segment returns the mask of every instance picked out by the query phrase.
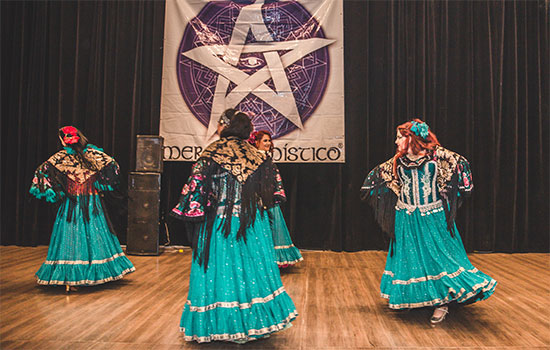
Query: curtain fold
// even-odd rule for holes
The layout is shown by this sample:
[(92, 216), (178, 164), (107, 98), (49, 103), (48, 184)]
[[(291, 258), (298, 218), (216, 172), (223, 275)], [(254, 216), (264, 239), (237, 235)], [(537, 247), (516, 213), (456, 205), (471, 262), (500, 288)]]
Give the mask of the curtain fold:
[[(360, 201), (358, 191), (368, 171), (394, 154), (395, 126), (416, 116), (425, 119), (444, 146), (465, 156), (472, 164), (475, 187), (473, 195), (459, 211), (457, 223), (467, 250), (515, 252), (549, 252), (549, 63), (549, 5), (547, 1), (346, 1), (344, 5), (346, 128), (346, 164), (279, 164), (289, 199), (283, 210), (295, 244), (302, 248), (341, 250), (385, 249), (387, 245), (369, 207)], [(55, 209), (30, 197), (27, 193), (34, 169), (60, 147), (55, 132), (61, 125), (72, 124), (82, 129), (92, 142), (102, 147), (120, 162), (124, 182), (135, 164), (136, 134), (158, 134), (164, 22), (164, 1), (5, 1), (1, 3), (2, 28), (1, 216), (1, 243), (23, 245), (48, 244)], [(161, 204), (165, 214), (176, 202), (190, 171), (190, 163), (170, 163), (166, 164), (162, 180)], [(169, 220), (170, 243), (187, 244), (183, 225)], [(116, 228), (121, 241), (125, 242), (126, 217), (114, 214)]]
[[(1, 244), (33, 245), (48, 244), (55, 213), (54, 208), (29, 197), (28, 192), (34, 169), (60, 148), (56, 130), (63, 125), (74, 125), (82, 129), (91, 142), (103, 148), (117, 159), (124, 170), (122, 180), (126, 184), (127, 172), (135, 165), (135, 135), (140, 134), (158, 134), (158, 119), (160, 108), (160, 90), (162, 66), (162, 40), (164, 21), (164, 2), (158, 1), (3, 1), (1, 5), (2, 27), (2, 126), (1, 136), (2, 172), (1, 197), (2, 229)], [(124, 239), (126, 222), (125, 215), (111, 215), (118, 232)]]

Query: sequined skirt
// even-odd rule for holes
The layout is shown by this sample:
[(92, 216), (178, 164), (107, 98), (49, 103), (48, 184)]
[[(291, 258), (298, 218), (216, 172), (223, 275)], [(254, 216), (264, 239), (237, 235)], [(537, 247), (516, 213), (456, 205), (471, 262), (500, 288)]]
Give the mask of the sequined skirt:
[(429, 211), (411, 210), (403, 208), (396, 210), (395, 227), (395, 240), (393, 244), (393, 256), (388, 252), (385, 270), (381, 280), (381, 296), (389, 300), (389, 308), (396, 309), (415, 308), (427, 306), (436, 306), (454, 302), (467, 304), (488, 298), (493, 292), (497, 283), (494, 279), (480, 271), (472, 265), (468, 258), (456, 226), (454, 228), (454, 237), (448, 232), (444, 209), (440, 206)]
[(46, 260), (36, 274), (37, 282), (44, 285), (96, 285), (119, 279), (126, 274), (133, 272), (135, 268), (123, 252), (117, 238), (111, 231), (105, 217), (101, 203), (97, 195), (91, 195), (89, 202), (89, 220), (85, 220), (78, 200), (70, 222), (66, 221), (70, 210), (68, 198), (60, 207), (54, 225)]
[[(188, 296), (180, 322), (180, 329), (184, 334), (184, 339), (188, 341), (207, 342), (218, 340), (244, 342), (263, 337), (286, 328), (298, 315), (295, 306), (282, 284), (279, 271), (276, 263), (271, 230), (267, 213), (261, 214), (258, 210), (255, 222), (246, 231), (246, 242), (241, 239), (235, 239), (239, 224), (238, 216), (232, 219), (232, 233), (226, 238), (219, 228), (220, 216), (216, 219), (210, 245), (210, 253), (207, 271), (194, 259), (192, 263)], [(197, 246), (202, 247), (205, 225), (203, 225)]]
[(275, 248), (276, 261), (279, 267), (286, 267), (290, 265), (293, 265), (303, 260), (303, 258), (299, 250), (294, 245), (291, 238), (281, 210), (278, 204), (268, 211), (271, 227), (273, 232), (274, 250)]

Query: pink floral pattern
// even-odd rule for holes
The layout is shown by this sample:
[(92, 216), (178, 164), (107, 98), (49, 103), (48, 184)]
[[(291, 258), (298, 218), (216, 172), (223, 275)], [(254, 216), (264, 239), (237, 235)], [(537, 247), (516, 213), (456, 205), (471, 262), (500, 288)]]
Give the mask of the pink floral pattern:
[(191, 201), (189, 204), (189, 208), (184, 214), (185, 216), (190, 217), (196, 217), (204, 215), (204, 210), (203, 212), (201, 203), (195, 201)]
[(205, 176), (201, 173), (204, 168), (204, 160), (200, 159), (192, 168), (192, 174), (188, 179), (187, 183), (183, 186), (180, 199), (177, 205), (172, 211), (171, 215), (181, 218), (198, 219), (204, 217), (205, 213), (204, 206), (209, 206), (208, 200), (204, 194), (204, 189), (203, 191)]
[(469, 181), (467, 177), (463, 177), (463, 182), (465, 187), (469, 187)]
[(187, 184), (185, 184), (182, 189), (182, 190), (181, 194), (183, 195), (187, 195), (189, 192), (189, 185)]
[(277, 202), (286, 201), (286, 193), (285, 193), (281, 175), (277, 167), (275, 165), (274, 167), (274, 176), (275, 180), (274, 197), (275, 195)]

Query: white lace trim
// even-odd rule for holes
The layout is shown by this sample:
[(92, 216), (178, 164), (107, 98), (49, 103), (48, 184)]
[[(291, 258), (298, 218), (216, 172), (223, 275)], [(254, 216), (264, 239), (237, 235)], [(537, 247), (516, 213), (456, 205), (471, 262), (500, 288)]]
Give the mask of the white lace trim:
[[(430, 178), (429, 166), (430, 162), (426, 162), (424, 165), (423, 174), (421, 178), (420, 179), (421, 184), (422, 182), (422, 187), (424, 203), (428, 203), (429, 201), (429, 196), (436, 190), (431, 186), (432, 182)], [(433, 179), (437, 178), (433, 175)]]
[(237, 307), (240, 309), (246, 309), (252, 307), (253, 304), (261, 303), (265, 303), (272, 300), (277, 296), (285, 292), (284, 285), (271, 294), (265, 297), (254, 298), (250, 302), (246, 303), (239, 303), (238, 301), (230, 302), (216, 302), (212, 304), (204, 306), (192, 306), (190, 300), (187, 300), (186, 303), (188, 305), (191, 312), (203, 312), (207, 311), (212, 310), (219, 307), (226, 308), (232, 308)]
[(432, 213), (438, 212), (443, 210), (443, 204), (442, 200), (438, 200), (434, 202), (428, 204), (422, 205), (413, 205), (405, 203), (399, 199), (394, 209), (399, 210), (406, 210), (407, 214), (411, 214), (418, 209), (422, 215), (429, 215)]
[(410, 194), (411, 186), (412, 179), (408, 177), (404, 170), (403, 171), (402, 167), (398, 167), (398, 170), (402, 176), (400, 177), (402, 181), (401, 193), (401, 197), (402, 199), (404, 195), (407, 202), (411, 202)]
[(294, 245), (292, 244), (288, 245), (278, 246), (274, 246), (274, 249), (286, 249), (294, 247)]
[(413, 168), (415, 169), (411, 169), (412, 180), (413, 196), (413, 202), (416, 206), (420, 205), (419, 185), (418, 170), (417, 168)]
[[(294, 319), (299, 315), (295, 309), (294, 311), (290, 313), (288, 317), (284, 319), (281, 323), (267, 327), (259, 329), (251, 329), (246, 332), (242, 332), (231, 334), (227, 333), (221, 334), (214, 334), (207, 336), (201, 337), (196, 335), (188, 336), (184, 335), (184, 339), (187, 341), (196, 341), (200, 343), (204, 342), (217, 341), (233, 341), (240, 340), (249, 341), (258, 339), (251, 336), (260, 336), (279, 331), (283, 329)], [(185, 327), (180, 327), (180, 332), (185, 332)]]
[(109, 258), (98, 260), (87, 261), (83, 260), (47, 260), (46, 259), (45, 264), (52, 265), (84, 265), (101, 264), (112, 261), (117, 258), (126, 255), (122, 252), (116, 254)]
[(123, 271), (120, 275), (99, 280), (91, 280), (69, 281), (64, 281), (52, 280), (48, 281), (37, 278), (37, 283), (41, 285), (68, 285), (72, 286), (77, 285), (94, 285), (101, 284), (123, 278), (123, 276), (127, 274), (135, 271), (135, 267), (131, 266), (133, 267), (127, 269)]
[[(455, 300), (460, 303), (465, 301), (475, 295), (479, 293), (478, 289), (481, 289), (481, 291), (485, 292), (492, 289), (496, 285), (497, 281), (493, 279), (489, 280), (491, 281), (484, 280), (484, 282), (474, 285), (472, 291), (462, 296), (466, 291), (464, 288), (460, 288), (460, 293), (457, 294), (453, 288), (449, 288), (448, 292), (448, 296), (442, 299), (438, 298), (428, 301), (416, 303), (388, 304), (391, 309), (417, 308), (421, 307), (439, 305), (446, 304), (450, 302)], [(381, 296), (386, 299), (390, 299), (389, 295), (382, 293), (381, 292)], [(451, 293), (455, 294), (455, 297), (451, 299), (450, 296)]]
[(277, 261), (277, 263), (279, 266), (286, 265), (293, 265), (299, 262), (304, 260), (303, 257), (299, 257), (301, 258), (291, 261)]
[[(413, 283), (424, 282), (428, 280), (438, 280), (447, 275), (449, 278), (453, 278), (459, 275), (467, 269), (460, 267), (458, 270), (452, 273), (449, 273), (445, 271), (437, 275), (430, 275), (416, 278), (412, 278), (407, 280), (393, 280), (391, 284), (398, 285), (396, 284), (403, 285), (408, 285)], [(394, 273), (390, 271), (384, 271), (383, 275), (384, 274), (389, 276), (394, 277)], [(474, 268), (466, 271), (472, 273), (476, 273), (480, 270), (474, 267)]]

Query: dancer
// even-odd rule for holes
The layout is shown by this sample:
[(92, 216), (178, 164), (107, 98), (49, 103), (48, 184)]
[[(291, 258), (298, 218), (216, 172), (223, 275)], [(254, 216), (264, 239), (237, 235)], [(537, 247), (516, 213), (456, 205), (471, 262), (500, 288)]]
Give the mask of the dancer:
[(76, 286), (86, 286), (100, 284), (122, 278), (126, 274), (133, 272), (135, 268), (122, 251), (120, 244), (111, 226), (102, 201), (102, 192), (115, 190), (118, 185), (119, 167), (115, 160), (100, 149), (89, 143), (81, 131), (72, 126), (67, 126), (59, 129), (58, 133), (63, 149), (53, 155), (36, 170), (30, 190), (35, 197), (52, 203), (56, 202), (60, 203), (52, 233), (46, 261), (36, 274), (38, 285), (65, 285), (67, 291), (76, 290)]
[(493, 292), (497, 283), (494, 279), (475, 268), (468, 259), (455, 222), (456, 211), (463, 199), (471, 193), (473, 186), (469, 163), (465, 158), (440, 146), (436, 136), (422, 120), (416, 119), (397, 126), (396, 153), (394, 157), (373, 169), (368, 175), (361, 189), (362, 199), (369, 199), (374, 209), (377, 221), (392, 238), (384, 272), (381, 281), (381, 296), (389, 300), (389, 308), (402, 309), (430, 306), (435, 308), (430, 323), (438, 323), (444, 320), (450, 303), (467, 304), (488, 298)]
[(172, 211), (170, 215), (194, 224), (193, 254), (188, 295), (181, 318), (180, 327), (186, 341), (207, 342), (221, 340), (243, 343), (266, 336), (289, 326), (298, 314), (293, 303), (283, 286), (277, 266), (269, 222), (266, 210), (274, 206), (274, 196), (281, 191), (274, 175), (276, 171), (270, 159), (247, 142), (253, 124), (245, 113), (229, 108), (219, 119), (218, 132), (221, 138), (208, 146), (194, 165), (188, 182), (184, 185), (178, 205)]
[[(276, 253), (277, 263), (280, 268), (285, 268), (294, 265), (303, 260), (301, 253), (294, 245), (291, 238), (279, 204), (282, 201), (286, 201), (286, 196), (282, 184), (282, 180), (276, 165), (274, 164), (276, 171), (276, 180), (281, 183), (281, 191), (276, 194), (276, 199), (274, 207), (269, 209), (268, 212), (273, 233), (274, 248)], [(272, 157), (273, 144), (271, 134), (267, 131), (262, 130), (253, 132), (248, 141), (259, 150), (266, 153), (268, 157)]]

